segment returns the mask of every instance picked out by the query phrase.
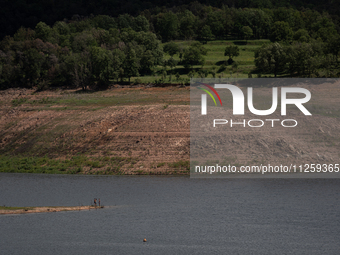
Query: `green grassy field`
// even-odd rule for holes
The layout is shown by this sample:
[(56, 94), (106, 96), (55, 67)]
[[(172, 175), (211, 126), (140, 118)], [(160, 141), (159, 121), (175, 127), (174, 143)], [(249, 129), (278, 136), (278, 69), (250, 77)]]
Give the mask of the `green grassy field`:
[(80, 110), (97, 111), (109, 106), (140, 105), (160, 104), (169, 105), (185, 105), (189, 104), (189, 91), (184, 88), (155, 89), (133, 88), (125, 88), (123, 89), (116, 89), (108, 91), (84, 91), (80, 90), (74, 91), (59, 91), (42, 94), (34, 93), (31, 95), (14, 99), (9, 102), (2, 102), (4, 106), (9, 105), (14, 108), (18, 106), (21, 110), (28, 111), (36, 111), (51, 110), (55, 111), (76, 110)]
[(38, 173), (61, 174), (75, 174), (83, 172), (83, 167), (90, 167), (90, 169), (99, 169), (105, 167), (105, 170), (93, 172), (96, 174), (120, 174), (120, 167), (123, 165), (128, 163), (132, 165), (136, 163), (136, 160), (132, 158), (122, 157), (95, 157), (75, 156), (70, 159), (61, 160), (59, 159), (51, 159), (47, 157), (39, 157), (33, 156), (29, 157), (11, 156), (12, 157), (4, 156), (0, 156), (0, 164), (1, 162), (0, 172), (23, 173)]
[[(199, 78), (198, 70), (201, 69), (209, 71), (215, 70), (216, 73), (215, 78), (221, 77), (248, 78), (248, 74), (255, 68), (254, 59), (256, 49), (269, 42), (269, 40), (251, 40), (247, 41), (237, 40), (238, 41), (233, 40), (225, 41), (218, 40), (216, 41), (209, 41), (204, 46), (208, 51), (206, 56), (204, 56), (205, 60), (205, 66), (194, 66), (193, 68), (195, 72), (194, 78)], [(171, 83), (189, 83), (190, 79), (187, 72), (182, 65), (178, 65), (171, 71), (173, 72)], [(240, 51), (240, 55), (232, 59), (238, 63), (238, 67), (236, 68), (231, 65), (227, 65), (223, 69), (223, 64), (227, 61), (228, 57), (224, 55), (225, 48), (230, 45), (237, 45)], [(152, 76), (131, 77), (131, 81), (139, 81), (143, 83), (152, 83), (162, 78), (162, 66), (158, 66), (156, 69), (156, 74)], [(182, 50), (190, 46), (195, 41), (175, 41)], [(167, 74), (165, 82), (170, 82), (170, 68), (167, 66)], [(173, 58), (178, 61), (180, 60), (178, 53)], [(177, 80), (175, 76), (176, 72), (180, 74), (180, 78)], [(165, 60), (169, 59), (170, 55), (164, 55)], [(206, 78), (213, 78), (213, 74), (209, 74)], [(272, 75), (266, 75), (269, 77)]]

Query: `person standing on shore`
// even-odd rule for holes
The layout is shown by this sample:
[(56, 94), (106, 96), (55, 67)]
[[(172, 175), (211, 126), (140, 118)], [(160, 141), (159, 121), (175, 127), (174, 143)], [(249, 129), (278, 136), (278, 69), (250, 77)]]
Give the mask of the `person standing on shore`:
[(98, 200), (99, 208), (100, 206), (100, 197)]
[(94, 204), (95, 208), (97, 204), (97, 199), (95, 197), (94, 199)]

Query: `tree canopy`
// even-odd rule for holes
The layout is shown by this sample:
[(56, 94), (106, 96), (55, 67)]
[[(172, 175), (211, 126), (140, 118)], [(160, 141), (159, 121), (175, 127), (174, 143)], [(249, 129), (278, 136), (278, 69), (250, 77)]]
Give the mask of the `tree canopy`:
[(233, 57), (239, 56), (239, 47), (235, 45), (230, 45), (225, 48), (225, 51), (224, 56), (228, 56), (229, 57), (228, 62), (230, 65), (233, 61)]

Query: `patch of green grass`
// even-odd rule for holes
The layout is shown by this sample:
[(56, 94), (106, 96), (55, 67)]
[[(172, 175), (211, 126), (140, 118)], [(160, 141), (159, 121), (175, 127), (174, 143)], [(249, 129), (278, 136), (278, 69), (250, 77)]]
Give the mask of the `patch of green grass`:
[(55, 104), (59, 101), (58, 100), (57, 98), (45, 97), (47, 98), (43, 98), (39, 100), (34, 100), (28, 102), (33, 105), (38, 104)]
[[(94, 91), (90, 93), (67, 93), (53, 97), (45, 97), (40, 99), (30, 100), (26, 98), (20, 98), (12, 100), (12, 106), (19, 106), (25, 103), (25, 107), (21, 110), (30, 111), (40, 111), (45, 110), (54, 111), (77, 110), (99, 111), (109, 106), (138, 105), (143, 105), (163, 103), (163, 104), (168, 103), (169, 104), (175, 101), (175, 104), (183, 104), (182, 100), (178, 100), (178, 95), (185, 95), (189, 92), (184, 89), (169, 93), (169, 91), (162, 90), (149, 92), (146, 90), (129, 86), (129, 89), (119, 90), (109, 94), (102, 91)], [(143, 84), (144, 83), (154, 83), (154, 77), (141, 77)], [(145, 78), (151, 81), (143, 80)]]
[[(193, 70), (195, 71), (194, 78), (199, 78), (198, 70), (202, 68), (210, 71), (214, 69), (217, 71), (222, 64), (226, 64), (227, 69), (219, 72), (214, 76), (217, 78), (219, 77), (248, 78), (248, 73), (255, 69), (255, 65), (254, 61), (255, 57), (255, 51), (264, 44), (269, 43), (269, 40), (248, 40), (247, 42), (243, 40), (227, 40), (225, 41), (217, 40), (208, 42), (204, 46), (208, 51), (206, 56), (204, 56), (205, 60), (204, 66), (193, 66)], [(163, 82), (166, 83), (190, 83), (190, 79), (188, 76), (189, 70), (184, 69), (183, 65), (178, 65), (173, 68), (171, 80), (170, 82), (170, 74), (171, 70), (167, 68), (167, 76)], [(240, 55), (232, 59), (238, 63), (238, 68), (234, 69), (231, 65), (227, 65), (226, 62), (229, 58), (224, 55), (225, 48), (229, 45), (237, 45), (240, 50)], [(162, 78), (163, 66), (159, 66), (155, 68), (155, 75), (151, 76), (133, 77), (134, 79), (138, 78), (141, 83), (154, 83)], [(181, 48), (189, 47), (194, 41), (176, 41), (175, 43)], [(179, 55), (177, 54), (173, 56), (176, 61), (180, 61)], [(209, 72), (207, 78), (213, 78), (213, 74)], [(175, 74), (179, 73), (179, 79), (176, 79)], [(169, 59), (171, 57), (166, 54), (165, 59)]]
[(15, 107), (25, 103), (26, 101), (27, 103), (27, 98), (20, 98), (12, 100), (12, 106), (16, 106)]
[(168, 163), (168, 166), (172, 168), (180, 169), (184, 169), (183, 168), (187, 170), (191, 169), (190, 168), (190, 161), (185, 161), (181, 160), (177, 162)]
[(113, 157), (109, 159), (106, 157), (95, 157), (97, 158), (82, 156), (84, 155), (74, 156), (68, 159), (63, 160), (59, 159), (53, 159), (46, 157), (32, 157), (14, 156), (10, 157), (8, 156), (0, 155), (0, 172), (25, 173), (31, 173), (70, 174), (77, 174), (83, 172), (83, 167), (90, 167), (90, 169), (101, 168), (108, 166), (106, 170), (109, 174), (115, 174), (120, 173), (120, 168), (126, 164), (130, 164), (134, 161), (132, 158), (118, 157)]
[(50, 105), (57, 104), (58, 102), (58, 98), (57, 98), (48, 97), (37, 100), (29, 100), (26, 98), (20, 98), (12, 100), (12, 106), (17, 106), (21, 105), (25, 103), (32, 105), (42, 105), (40, 104)]
[(163, 163), (158, 163), (157, 165), (157, 169), (159, 167), (161, 167), (165, 165), (165, 162), (161, 162)]
[(93, 168), (100, 168), (104, 166), (104, 164), (102, 164), (98, 161), (87, 160), (86, 162), (86, 166), (89, 166)]

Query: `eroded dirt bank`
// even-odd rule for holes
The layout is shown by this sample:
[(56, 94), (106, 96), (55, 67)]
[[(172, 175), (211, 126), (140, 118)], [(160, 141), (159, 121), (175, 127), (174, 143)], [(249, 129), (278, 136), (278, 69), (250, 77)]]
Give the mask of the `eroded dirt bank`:
[[(32, 163), (36, 172), (52, 172), (58, 168), (62, 172), (93, 174), (99, 173), (108, 174), (188, 174), (190, 145), (189, 87), (148, 88), (144, 87), (130, 88), (115, 87), (110, 90), (91, 93), (80, 93), (74, 90), (60, 91), (49, 91), (36, 93), (32, 90), (8, 90), (0, 92), (0, 154), (4, 163), (15, 172), (15, 166), (8, 161), (15, 159), (22, 172), (26, 171), (20, 158), (40, 158)], [(314, 118), (299, 117), (299, 124), (303, 128), (298, 128), (293, 131), (282, 128), (274, 130), (256, 129), (245, 132), (229, 130), (223, 142), (230, 144), (229, 150), (224, 153), (232, 163), (247, 164), (262, 162), (280, 162), (284, 159), (293, 162), (303, 162), (319, 163), (328, 162), (339, 163), (340, 151), (340, 112), (339, 101), (340, 93), (339, 84), (329, 84), (325, 86), (312, 86), (308, 89), (312, 92), (311, 108)], [(258, 88), (256, 92), (260, 95), (268, 95), (269, 88)], [(27, 168), (31, 167), (27, 162)]]
[(143, 88), (125, 89), (115, 88), (109, 91), (90, 93), (79, 93), (75, 91), (45, 92), (35, 93), (31, 90), (10, 90), (1, 92), (0, 146), (2, 155), (15, 156), (47, 157), (52, 159), (67, 160), (77, 157), (79, 164), (73, 167), (75, 171), (88, 174), (92, 173), (121, 174), (137, 174), (154, 173), (161, 174), (170, 173), (183, 174), (187, 173), (189, 156), (189, 97), (188, 88)]

